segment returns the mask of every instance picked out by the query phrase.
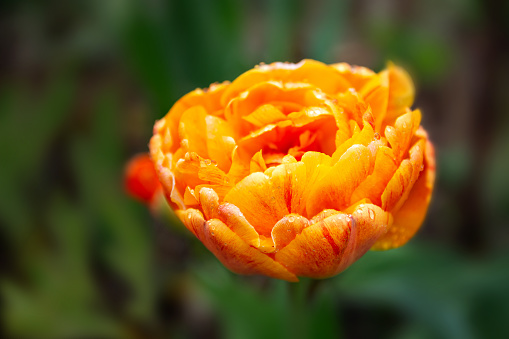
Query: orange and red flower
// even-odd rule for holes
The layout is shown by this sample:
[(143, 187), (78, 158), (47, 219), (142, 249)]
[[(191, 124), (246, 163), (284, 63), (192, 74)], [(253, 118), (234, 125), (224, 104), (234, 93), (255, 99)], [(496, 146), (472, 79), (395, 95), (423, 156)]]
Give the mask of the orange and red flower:
[(423, 222), (430, 199), (435, 175), (434, 151), (426, 132), (420, 125), (421, 112), (410, 108), (414, 98), (414, 88), (411, 79), (403, 69), (391, 64), (380, 73), (343, 63), (330, 65), (311, 60), (304, 60), (298, 64), (280, 63), (259, 66), (243, 74), (231, 83), (214, 84), (205, 90), (197, 89), (177, 101), (166, 116), (156, 123), (150, 145), (150, 154), (167, 200), (185, 225), (226, 267), (239, 274), (259, 274), (295, 282), (299, 277), (325, 278), (338, 274), (370, 249), (389, 249), (403, 245), (413, 236)]

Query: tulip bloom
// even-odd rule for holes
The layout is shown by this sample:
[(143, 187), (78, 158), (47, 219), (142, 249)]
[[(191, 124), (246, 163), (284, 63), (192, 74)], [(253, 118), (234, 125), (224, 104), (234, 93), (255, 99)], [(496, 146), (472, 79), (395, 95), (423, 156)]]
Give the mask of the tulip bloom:
[(156, 204), (157, 199), (161, 192), (161, 185), (159, 182), (153, 163), (147, 154), (141, 154), (132, 158), (126, 166), (125, 175), (125, 187), (128, 194), (146, 204), (150, 206)]
[(414, 88), (408, 73), (392, 64), (379, 73), (343, 63), (328, 65), (312, 60), (304, 60), (298, 64), (280, 63), (259, 66), (241, 75), (231, 83), (212, 84), (208, 89), (197, 89), (178, 100), (165, 117), (156, 122), (150, 145), (150, 154), (167, 200), (187, 228), (229, 269), (239, 274), (259, 274), (290, 281), (298, 281), (298, 277), (326, 278), (340, 273), (370, 249), (384, 250), (401, 246), (413, 236), (423, 222), (430, 199), (435, 175), (434, 151), (426, 132), (420, 125), (421, 111), (410, 109), (414, 98)]

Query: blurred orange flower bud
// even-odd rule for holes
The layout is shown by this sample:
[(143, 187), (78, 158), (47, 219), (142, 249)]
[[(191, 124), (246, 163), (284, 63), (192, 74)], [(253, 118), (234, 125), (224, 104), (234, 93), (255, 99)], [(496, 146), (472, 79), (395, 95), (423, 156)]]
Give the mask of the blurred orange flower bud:
[(149, 205), (153, 203), (161, 189), (161, 185), (159, 182), (153, 163), (148, 154), (139, 154), (130, 160), (126, 167), (125, 176), (125, 186), (128, 193), (135, 198)]
[(165, 117), (156, 122), (150, 145), (150, 153), (168, 201), (187, 228), (229, 269), (240, 274), (260, 274), (290, 281), (298, 281), (298, 277), (327, 278), (341, 272), (370, 249), (388, 249), (402, 246), (413, 236), (423, 222), (430, 199), (435, 175), (434, 151), (426, 132), (420, 125), (421, 112), (410, 108), (414, 98), (414, 88), (408, 73), (392, 64), (379, 73), (343, 63), (328, 65), (312, 60), (304, 60), (298, 64), (280, 63), (259, 66), (241, 75), (231, 83), (213, 84), (207, 89), (197, 89), (178, 100)]

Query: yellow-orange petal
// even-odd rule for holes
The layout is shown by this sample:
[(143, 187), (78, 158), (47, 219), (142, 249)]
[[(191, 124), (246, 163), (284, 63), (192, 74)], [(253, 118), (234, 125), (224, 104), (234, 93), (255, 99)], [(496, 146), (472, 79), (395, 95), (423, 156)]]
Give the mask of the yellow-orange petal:
[(250, 173), (259, 172), (264, 172), (267, 168), (265, 161), (262, 154), (262, 150), (261, 150), (255, 154), (251, 159), (250, 166)]
[(203, 235), (202, 237), (203, 230), (202, 230), (205, 223), (205, 218), (204, 220), (203, 215), (198, 209), (189, 208), (185, 210), (176, 210), (175, 212), (178, 218), (179, 218), (189, 231), (190, 231), (201, 241), (203, 241)]
[(423, 168), (423, 161), (425, 141), (421, 139), (410, 149), (410, 159), (403, 160), (388, 184), (381, 197), (382, 208), (387, 211), (395, 212), (406, 199), (419, 175)]
[(273, 226), (284, 216), (289, 214), (285, 201), (277, 197), (273, 192), (269, 177), (260, 172), (256, 172), (249, 175), (234, 186), (225, 197), (223, 201), (231, 203), (238, 207), (252, 226), (262, 235), (269, 236)]
[(343, 254), (348, 245), (353, 226), (351, 217), (345, 214), (339, 213), (322, 220), (306, 228), (291, 241), (287, 246), (275, 253), (275, 260), (282, 264), (289, 270), (299, 276), (318, 278), (324, 278), (332, 276), (338, 273), (343, 259)]
[(254, 228), (246, 219), (238, 207), (232, 204), (228, 203), (224, 203), (218, 206), (218, 214), (220, 219), (236, 234), (249, 245), (256, 247), (260, 247), (260, 237)]
[(345, 268), (365, 254), (377, 241), (377, 240), (386, 233), (391, 221), (391, 214), (383, 210), (378, 206), (373, 204), (360, 202), (362, 203), (351, 206), (351, 214), (355, 224), (355, 245), (353, 246), (350, 258), (344, 262)]
[(330, 65), (330, 66), (338, 70), (343, 76), (350, 84), (354, 88), (358, 91), (368, 82), (369, 82), (374, 75), (376, 74), (371, 70), (365, 67), (348, 65), (348, 63), (339, 63)]
[(305, 210), (306, 203), (306, 199), (303, 194), (304, 194), (306, 178), (306, 167), (304, 163), (298, 162), (291, 156), (287, 156), (283, 158), (283, 164), (275, 167), (270, 178), (272, 192), (275, 201), (284, 203), (289, 213), (298, 213)]
[(415, 90), (414, 85), (409, 75), (405, 70), (398, 66), (397, 66), (390, 62), (388, 65), (389, 79), (389, 91), (387, 111), (386, 120), (392, 120), (404, 113), (406, 107), (411, 107), (414, 100)]
[(235, 273), (249, 275), (263, 275), (293, 282), (299, 281), (296, 275), (267, 255), (255, 248), (250, 246), (226, 225), (221, 221), (217, 219), (211, 219), (206, 222), (203, 227), (201, 233), (202, 241), (207, 248), (228, 268)]
[(264, 126), (268, 124), (276, 123), (283, 120), (287, 120), (287, 116), (274, 106), (270, 104), (263, 104), (257, 108), (250, 114), (246, 116), (243, 116), (243, 119), (249, 122), (255, 126), (259, 128)]
[(360, 94), (364, 99), (365, 102), (370, 105), (375, 121), (375, 130), (379, 132), (386, 115), (389, 97), (389, 74), (386, 70), (379, 73), (375, 76), (361, 89)]
[(351, 201), (352, 204), (364, 198), (367, 198), (377, 205), (381, 205), (381, 196), (390, 180), (397, 169), (398, 165), (392, 149), (385, 146), (382, 146), (377, 149), (373, 172), (358, 186), (352, 194)]
[(426, 141), (425, 162), (425, 166), (418, 179), (411, 190), (406, 200), (398, 211), (394, 215), (394, 220), (392, 224), (388, 229), (387, 233), (378, 240), (372, 248), (376, 250), (385, 250), (402, 246), (410, 240), (418, 230), (424, 221), (431, 197), (435, 178), (435, 158), (433, 145), (428, 141)]
[(219, 213), (219, 196), (213, 188), (204, 187), (199, 189), (199, 202), (205, 215), (207, 219), (219, 218), (218, 211)]
[(347, 150), (341, 157), (319, 181), (315, 183), (307, 199), (306, 210), (308, 216), (312, 216), (325, 209), (330, 208), (340, 210), (349, 205), (351, 195), (357, 187), (371, 172), (373, 165), (372, 157), (371, 153), (367, 147), (360, 145), (354, 145)]
[(232, 98), (236, 97), (246, 90), (257, 84), (269, 81), (280, 81), (284, 83), (302, 83), (309, 84), (320, 89), (326, 93), (334, 94), (348, 89), (350, 86), (349, 82), (344, 78), (342, 74), (335, 69), (324, 64), (313, 60), (303, 60), (297, 64), (283, 63), (278, 62), (268, 65), (261, 65), (243, 74), (236, 79), (232, 83), (222, 97), (222, 104), (225, 106)]
[(153, 131), (154, 135), (161, 135), (164, 139), (163, 145), (161, 145), (164, 152), (170, 152), (174, 153), (180, 145), (178, 136), (179, 122), (183, 113), (191, 107), (197, 106), (201, 106), (210, 114), (221, 115), (223, 111), (220, 106), (220, 98), (230, 82), (225, 82), (221, 84), (213, 84), (207, 89), (197, 89), (185, 95), (175, 103), (164, 118), (156, 122)]
[(421, 118), (420, 110), (416, 110), (407, 112), (396, 119), (394, 126), (386, 126), (385, 133), (384, 133), (394, 152), (394, 154), (398, 160), (402, 159), (405, 156), (411, 141), (419, 126)]
[(365, 123), (361, 131), (351, 138), (350, 138), (337, 147), (336, 151), (332, 154), (332, 162), (335, 163), (346, 151), (348, 149), (352, 146), (357, 144), (367, 146), (374, 138), (374, 132), (373, 128), (370, 123)]
[(299, 234), (307, 227), (311, 224), (308, 219), (300, 215), (296, 214), (289, 214), (277, 222), (272, 229), (271, 236), (276, 250), (283, 248), (289, 244)]

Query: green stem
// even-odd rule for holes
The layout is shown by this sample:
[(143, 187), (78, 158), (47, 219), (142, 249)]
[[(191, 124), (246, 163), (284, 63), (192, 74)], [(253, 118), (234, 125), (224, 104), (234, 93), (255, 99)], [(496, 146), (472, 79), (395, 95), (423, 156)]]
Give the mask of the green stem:
[(288, 308), (289, 320), (288, 324), (290, 337), (295, 339), (308, 338), (309, 336), (309, 324), (308, 311), (310, 308), (310, 289), (313, 284), (313, 281), (309, 279), (301, 279), (300, 283), (288, 283), (288, 292), (289, 296)]

